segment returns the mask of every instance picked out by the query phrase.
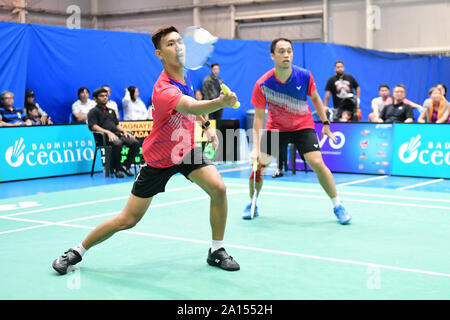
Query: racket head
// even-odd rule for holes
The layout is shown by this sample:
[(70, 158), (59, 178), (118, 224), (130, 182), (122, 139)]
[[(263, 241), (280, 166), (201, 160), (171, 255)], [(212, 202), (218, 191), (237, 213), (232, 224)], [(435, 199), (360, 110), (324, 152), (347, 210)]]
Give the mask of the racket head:
[(214, 49), (214, 43), (217, 42), (218, 38), (213, 36), (206, 30), (200, 27), (196, 26), (190, 26), (183, 31), (182, 36), (185, 48), (184, 52), (177, 54), (178, 59), (183, 65), (186, 69), (192, 70), (196, 70), (202, 67), (208, 60), (212, 53)]

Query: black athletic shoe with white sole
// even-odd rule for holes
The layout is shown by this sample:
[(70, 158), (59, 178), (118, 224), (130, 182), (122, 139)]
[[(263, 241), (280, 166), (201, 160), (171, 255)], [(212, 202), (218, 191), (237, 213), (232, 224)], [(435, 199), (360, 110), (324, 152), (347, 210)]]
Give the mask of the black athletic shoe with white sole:
[(52, 266), (60, 275), (66, 274), (69, 267), (74, 265), (81, 261), (82, 259), (81, 255), (76, 251), (72, 249), (67, 250), (69, 251), (63, 252), (65, 253), (53, 262)]
[(228, 255), (224, 248), (221, 248), (211, 253), (211, 249), (209, 249), (208, 254), (207, 263), (212, 266), (215, 266), (228, 271), (235, 271), (240, 269), (239, 265), (232, 257)]

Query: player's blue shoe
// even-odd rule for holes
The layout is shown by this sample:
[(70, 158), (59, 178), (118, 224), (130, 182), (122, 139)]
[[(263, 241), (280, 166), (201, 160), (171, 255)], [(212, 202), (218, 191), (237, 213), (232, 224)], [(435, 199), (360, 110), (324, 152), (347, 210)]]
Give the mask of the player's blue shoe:
[(352, 218), (347, 212), (345, 208), (341, 205), (338, 206), (334, 208), (334, 213), (338, 219), (340, 223), (344, 225), (345, 224), (349, 223)]
[[(252, 203), (248, 204), (243, 212), (242, 218), (245, 219), (251, 219), (251, 204)], [(258, 208), (259, 207), (255, 206), (254, 218), (258, 216)]]

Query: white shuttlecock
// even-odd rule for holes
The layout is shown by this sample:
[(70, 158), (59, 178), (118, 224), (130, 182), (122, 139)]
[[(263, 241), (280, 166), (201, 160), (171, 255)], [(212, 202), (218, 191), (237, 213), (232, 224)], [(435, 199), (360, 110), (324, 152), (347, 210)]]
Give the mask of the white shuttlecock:
[(218, 38), (212, 35), (211, 33), (204, 29), (200, 27), (192, 26), (194, 27), (189, 27), (185, 30), (184, 35), (188, 36), (192, 36), (192, 37), (197, 43), (204, 44), (212, 44), (216, 42), (217, 42)]

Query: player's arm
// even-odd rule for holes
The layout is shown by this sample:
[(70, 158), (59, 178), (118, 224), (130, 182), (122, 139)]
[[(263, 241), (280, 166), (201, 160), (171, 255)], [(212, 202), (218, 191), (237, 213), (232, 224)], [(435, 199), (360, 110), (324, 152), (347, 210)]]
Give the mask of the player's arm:
[(265, 118), (265, 109), (259, 108), (255, 108), (255, 111), (253, 123), (253, 149), (251, 153), (251, 161), (252, 163), (257, 160), (260, 161), (260, 149), (262, 132), (264, 124)]
[(232, 92), (226, 95), (222, 94), (218, 98), (210, 100), (197, 100), (187, 95), (183, 95), (178, 101), (175, 108), (179, 112), (197, 115), (201, 115), (211, 113), (221, 109), (225, 107), (232, 107), (237, 101), (237, 96)]
[[(312, 93), (311, 98), (311, 100), (314, 106), (314, 107), (318, 114), (322, 122), (328, 121), (326, 114), (325, 108), (319, 95), (316, 90)], [(327, 125), (323, 125), (322, 131), (322, 135), (326, 135), (332, 139), (335, 143), (337, 141), (336, 138), (329, 128), (329, 124)]]

